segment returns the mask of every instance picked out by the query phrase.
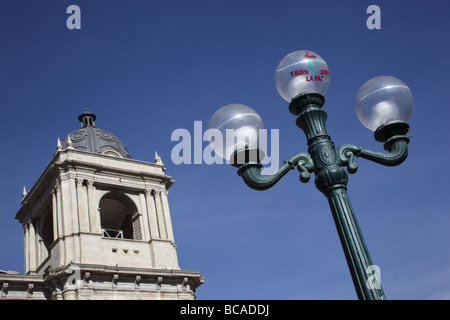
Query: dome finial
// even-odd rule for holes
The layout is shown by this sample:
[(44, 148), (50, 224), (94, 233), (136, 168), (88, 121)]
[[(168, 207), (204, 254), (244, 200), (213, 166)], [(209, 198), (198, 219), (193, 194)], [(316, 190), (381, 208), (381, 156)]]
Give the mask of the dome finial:
[(95, 125), (96, 115), (88, 111), (88, 107), (86, 105), (85, 107), (85, 111), (78, 116), (78, 120), (80, 121), (81, 125), (82, 128), (89, 126), (95, 127)]

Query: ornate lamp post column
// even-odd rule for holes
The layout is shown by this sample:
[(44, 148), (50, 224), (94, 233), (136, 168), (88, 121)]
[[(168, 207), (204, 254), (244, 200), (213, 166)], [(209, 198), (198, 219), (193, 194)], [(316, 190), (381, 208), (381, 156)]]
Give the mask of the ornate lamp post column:
[[(349, 173), (356, 173), (357, 165), (353, 160), (355, 155), (388, 166), (394, 166), (403, 162), (407, 157), (409, 140), (405, 135), (409, 129), (407, 122), (412, 112), (413, 100), (410, 90), (404, 83), (394, 77), (378, 77), (370, 80), (360, 88), (356, 100), (356, 109), (359, 119), (370, 129), (375, 130), (375, 139), (380, 142), (384, 142), (384, 148), (388, 153), (373, 152), (353, 145), (345, 144), (336, 148), (326, 130), (327, 113), (322, 109), (324, 102), (323, 95), (328, 87), (330, 73), (326, 62), (318, 55), (309, 51), (300, 50), (287, 55), (277, 67), (276, 76), (277, 89), (282, 97), (289, 102), (289, 111), (297, 117), (296, 124), (306, 134), (308, 153), (298, 153), (286, 161), (275, 173), (268, 175), (261, 175), (264, 152), (259, 148), (258, 131), (263, 128), (262, 121), (256, 112), (249, 107), (241, 105), (228, 105), (218, 110), (210, 120), (209, 128), (218, 130), (214, 140), (210, 142), (213, 149), (238, 169), (238, 173), (249, 187), (258, 190), (264, 190), (270, 188), (292, 169), (298, 167), (301, 182), (309, 182), (310, 173), (315, 172), (315, 186), (327, 197), (352, 278), (358, 298), (364, 300), (375, 300), (386, 299), (377, 275), (372, 273), (372, 262), (347, 193), (348, 173), (342, 168), (346, 166)], [(217, 136), (228, 137), (227, 130), (234, 130), (233, 139), (222, 144), (218, 142)]]

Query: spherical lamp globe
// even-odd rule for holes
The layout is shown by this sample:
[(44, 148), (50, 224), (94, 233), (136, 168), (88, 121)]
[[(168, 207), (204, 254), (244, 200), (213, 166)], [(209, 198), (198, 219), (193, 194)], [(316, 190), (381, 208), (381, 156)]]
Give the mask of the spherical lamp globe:
[(411, 115), (413, 108), (413, 97), (410, 89), (403, 81), (391, 76), (379, 76), (369, 80), (361, 86), (356, 96), (355, 107), (356, 113), (360, 121), (368, 128), (373, 131), (386, 123), (394, 121), (400, 121), (407, 122)]
[(277, 90), (283, 99), (290, 103), (293, 98), (304, 93), (317, 93), (324, 95), (328, 88), (330, 77), (330, 71), (327, 64), (324, 59), (314, 52), (305, 50), (298, 50), (287, 55), (281, 60), (276, 69), (275, 76), (275, 82)]

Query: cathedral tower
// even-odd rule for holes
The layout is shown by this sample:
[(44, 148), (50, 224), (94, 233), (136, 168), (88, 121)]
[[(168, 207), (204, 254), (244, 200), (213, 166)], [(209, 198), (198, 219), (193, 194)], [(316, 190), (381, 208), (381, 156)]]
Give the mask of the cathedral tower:
[[(186, 271), (179, 268), (167, 195), (173, 181), (165, 172), (164, 164), (155, 152), (155, 163), (149, 163), (132, 159), (124, 145), (111, 133), (95, 126), (96, 115), (85, 110), (78, 118), (82, 127), (69, 134), (62, 143), (58, 140), (57, 149), (52, 159), (33, 187), (23, 194), (22, 206), (15, 216), (24, 226), (25, 254), (25, 274), (21, 281), (35, 281), (33, 285), (35, 298), (47, 299), (195, 299), (195, 288), (204, 283), (199, 271)], [(10, 281), (1, 297), (6, 297), (20, 284)], [(0, 282), (5, 283), (5, 275), (0, 275)], [(20, 291), (14, 293), (19, 297)]]

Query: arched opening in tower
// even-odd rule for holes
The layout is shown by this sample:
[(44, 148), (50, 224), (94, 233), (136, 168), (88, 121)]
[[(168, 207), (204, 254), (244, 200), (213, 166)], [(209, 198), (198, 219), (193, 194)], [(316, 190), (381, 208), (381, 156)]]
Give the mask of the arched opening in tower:
[(109, 192), (101, 198), (99, 205), (100, 209), (101, 225), (103, 237), (112, 238), (132, 239), (137, 240), (141, 240), (141, 234), (139, 220), (139, 215), (133, 201), (126, 195), (120, 192)]

